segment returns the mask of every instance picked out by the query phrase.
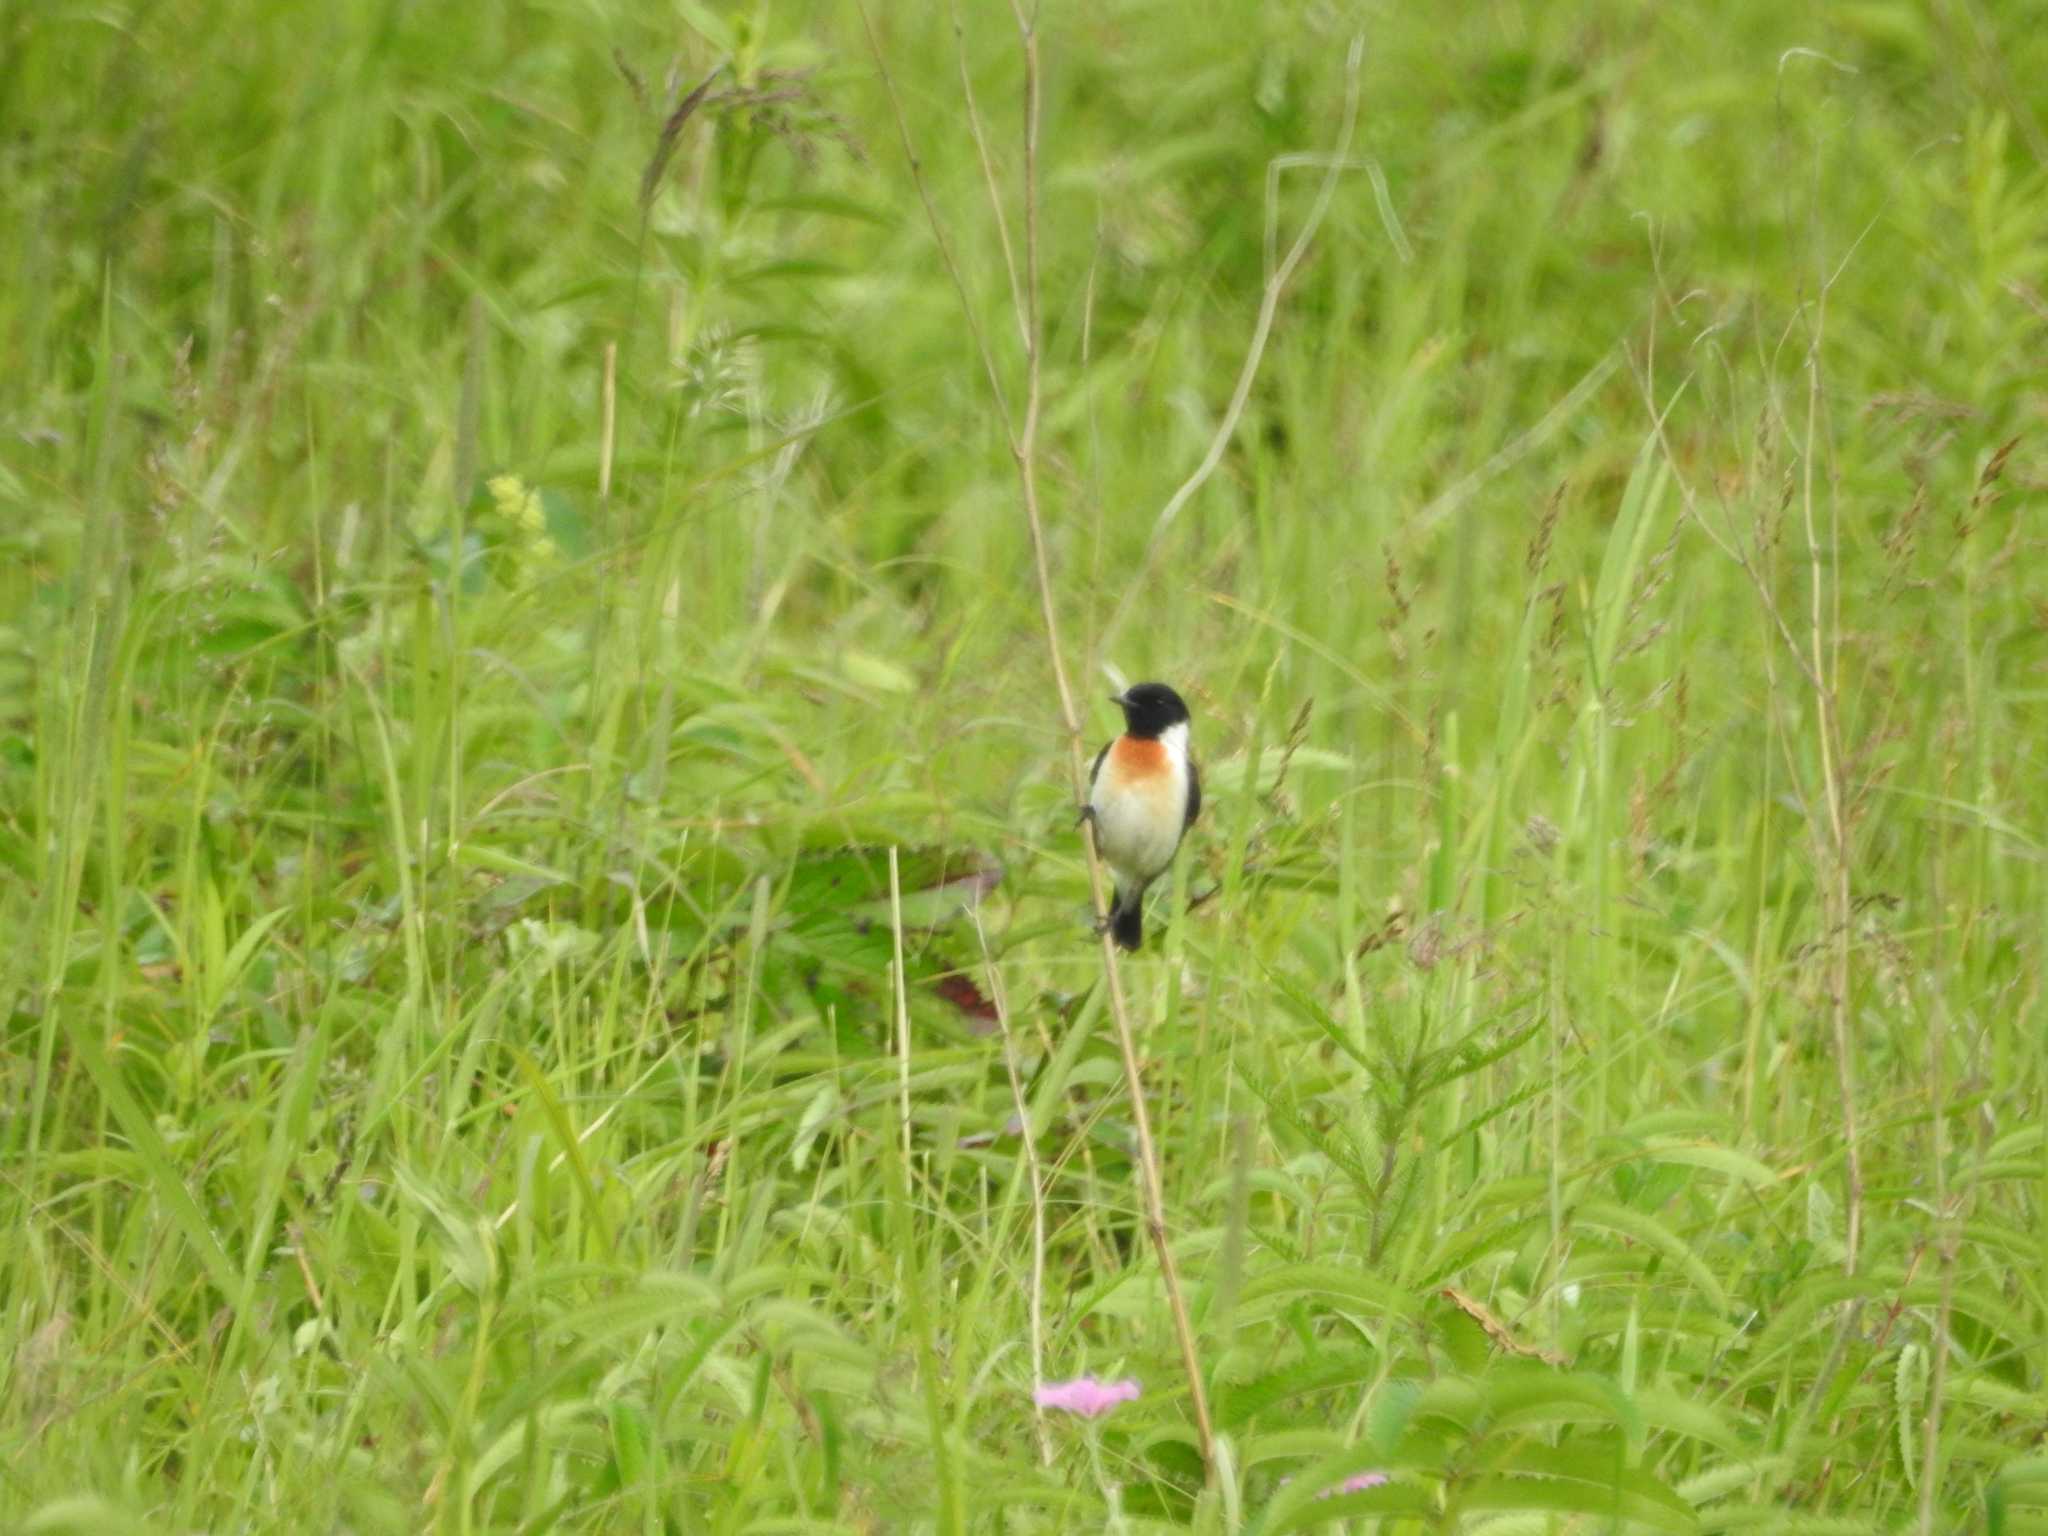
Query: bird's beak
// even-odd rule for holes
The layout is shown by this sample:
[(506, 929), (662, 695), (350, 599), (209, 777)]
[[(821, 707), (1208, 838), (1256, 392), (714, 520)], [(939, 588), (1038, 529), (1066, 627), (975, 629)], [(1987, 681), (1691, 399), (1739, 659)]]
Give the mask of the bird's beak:
[(1124, 695), (1120, 693), (1113, 693), (1107, 696), (1111, 702), (1120, 707), (1124, 707), (1126, 703), (1126, 699)]

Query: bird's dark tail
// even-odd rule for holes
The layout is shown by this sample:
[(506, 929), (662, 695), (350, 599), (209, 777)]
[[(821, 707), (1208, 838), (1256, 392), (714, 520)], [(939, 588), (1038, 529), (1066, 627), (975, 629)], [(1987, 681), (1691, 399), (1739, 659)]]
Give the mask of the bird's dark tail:
[(1118, 946), (1128, 951), (1136, 951), (1141, 947), (1143, 934), (1143, 891), (1132, 892), (1119, 888), (1112, 908), (1111, 921), (1111, 932)]

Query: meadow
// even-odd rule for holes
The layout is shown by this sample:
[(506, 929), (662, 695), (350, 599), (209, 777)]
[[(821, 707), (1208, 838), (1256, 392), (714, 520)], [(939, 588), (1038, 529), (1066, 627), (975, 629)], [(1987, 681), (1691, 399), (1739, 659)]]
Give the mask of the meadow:
[[(2012, 3), (1104, 4), (906, 3), (61, 0), (0, 9), (0, 1480), (5, 1532), (1730, 1532), (2048, 1532), (2048, 28)], [(1132, 957), (1096, 941), (1074, 775), (1117, 724), (1107, 692), (1152, 677), (1189, 697), (1207, 801)], [(1095, 1416), (1037, 1403), (1038, 1388), (1088, 1377), (1120, 1388)]]

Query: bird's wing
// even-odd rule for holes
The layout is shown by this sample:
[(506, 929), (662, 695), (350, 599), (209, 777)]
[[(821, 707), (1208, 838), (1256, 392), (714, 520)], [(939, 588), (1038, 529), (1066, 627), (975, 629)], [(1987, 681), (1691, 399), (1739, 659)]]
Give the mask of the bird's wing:
[(1202, 799), (1199, 769), (1191, 757), (1188, 762), (1188, 792), (1184, 823), (1184, 829), (1193, 824), (1199, 813)]

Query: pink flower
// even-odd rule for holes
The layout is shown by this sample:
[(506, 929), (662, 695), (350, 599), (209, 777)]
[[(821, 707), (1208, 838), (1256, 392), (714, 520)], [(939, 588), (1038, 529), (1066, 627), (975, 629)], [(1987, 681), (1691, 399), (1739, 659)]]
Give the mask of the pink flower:
[(1041, 1383), (1034, 1394), (1038, 1407), (1065, 1411), (1086, 1419), (1093, 1419), (1104, 1415), (1118, 1404), (1136, 1399), (1140, 1394), (1140, 1384), (1134, 1379), (1103, 1383), (1090, 1375), (1069, 1381)]
[(1326, 1490), (1317, 1497), (1328, 1497), (1338, 1494), (1345, 1494), (1357, 1492), (1389, 1483), (1388, 1475), (1382, 1472), (1369, 1471), (1353, 1475), (1332, 1489)]
[[(1325, 1499), (1338, 1495), (1358, 1492), (1387, 1484), (1390, 1480), (1387, 1474), (1375, 1470), (1353, 1475), (1334, 1487), (1324, 1489), (1317, 1493), (1317, 1499)], [(1282, 1477), (1280, 1485), (1284, 1487), (1292, 1481), (1292, 1477)]]

